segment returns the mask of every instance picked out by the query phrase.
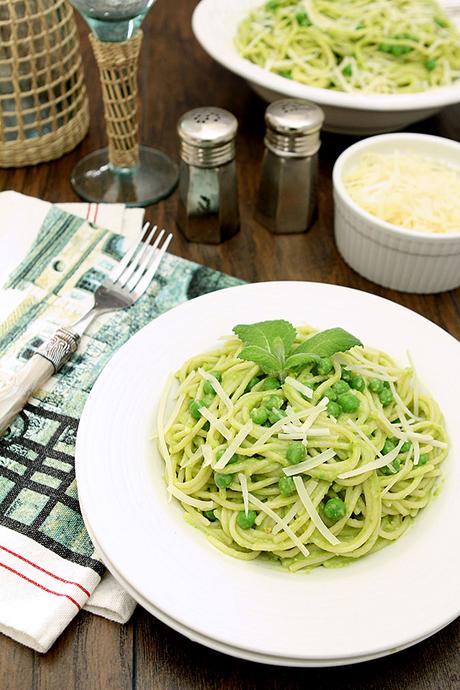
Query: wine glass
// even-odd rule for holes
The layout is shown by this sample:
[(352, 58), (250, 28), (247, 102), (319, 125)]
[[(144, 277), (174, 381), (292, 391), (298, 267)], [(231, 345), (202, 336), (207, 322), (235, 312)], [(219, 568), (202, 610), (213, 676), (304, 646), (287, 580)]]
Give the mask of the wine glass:
[(97, 202), (119, 202), (131, 206), (145, 206), (163, 199), (171, 193), (177, 184), (178, 174), (177, 166), (163, 153), (155, 149), (139, 145), (137, 95), (137, 78), (138, 60), (142, 39), (141, 23), (155, 0), (70, 0), (91, 28), (90, 40), (99, 67), (108, 140), (108, 147), (91, 153), (78, 162), (72, 172), (71, 181), (76, 192), (86, 200)]

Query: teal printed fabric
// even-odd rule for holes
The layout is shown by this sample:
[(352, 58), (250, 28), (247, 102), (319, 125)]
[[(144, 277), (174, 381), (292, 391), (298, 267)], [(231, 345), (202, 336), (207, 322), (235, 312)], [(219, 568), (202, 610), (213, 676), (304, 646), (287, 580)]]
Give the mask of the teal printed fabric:
[[(166, 255), (148, 292), (130, 309), (116, 312), (99, 318), (83, 338), (78, 352), (33, 398), (0, 441), (0, 524), (26, 535), (63, 557), (101, 573), (104, 568), (99, 560), (84, 525), (79, 507), (74, 464), (75, 444), (79, 418), (94, 382), (115, 351), (142, 327), (159, 315), (185, 301), (208, 292), (240, 284), (239, 280), (171, 255)], [(0, 372), (15, 372), (58, 327), (70, 323), (91, 306), (92, 293), (124, 253), (126, 239), (53, 207), (48, 214), (33, 247), (9, 277), (4, 287), (20, 291), (19, 305), (0, 326)]]

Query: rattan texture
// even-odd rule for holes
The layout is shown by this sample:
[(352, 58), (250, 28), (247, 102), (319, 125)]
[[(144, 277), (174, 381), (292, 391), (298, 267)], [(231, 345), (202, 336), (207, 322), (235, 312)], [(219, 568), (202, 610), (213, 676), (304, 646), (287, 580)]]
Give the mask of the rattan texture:
[(142, 40), (142, 31), (138, 31), (132, 38), (123, 42), (101, 42), (91, 34), (90, 39), (100, 73), (101, 83), (108, 140), (109, 160), (112, 165), (121, 168), (130, 168), (138, 161), (139, 147), (138, 138), (137, 77), (138, 61)]
[(29, 165), (57, 158), (76, 146), (86, 134), (89, 124), (89, 112), (76, 24), (71, 6), (64, 0), (0, 0), (0, 167), (12, 167)]

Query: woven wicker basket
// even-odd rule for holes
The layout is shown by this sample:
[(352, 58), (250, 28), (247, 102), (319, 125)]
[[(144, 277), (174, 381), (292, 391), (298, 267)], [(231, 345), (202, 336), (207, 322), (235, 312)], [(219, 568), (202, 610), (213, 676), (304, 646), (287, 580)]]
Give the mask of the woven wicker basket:
[(29, 165), (57, 158), (76, 146), (86, 134), (89, 123), (88, 105), (76, 26), (71, 6), (64, 0), (0, 0), (0, 167), (12, 167)]

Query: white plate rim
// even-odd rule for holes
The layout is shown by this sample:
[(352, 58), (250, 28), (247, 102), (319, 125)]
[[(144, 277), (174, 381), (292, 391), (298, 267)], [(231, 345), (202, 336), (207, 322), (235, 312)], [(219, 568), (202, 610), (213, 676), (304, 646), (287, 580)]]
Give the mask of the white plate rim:
[[(261, 283), (231, 288), (209, 295), (205, 295), (175, 309), (176, 314), (187, 309), (192, 302), (196, 304), (199, 300), (204, 301), (213, 299), (213, 295), (222, 295), (231, 291), (233, 294), (237, 291), (247, 290), (263, 290), (271, 288), (274, 286), (289, 286), (289, 290), (300, 286), (310, 286), (310, 288), (324, 290), (336, 290), (345, 291), (350, 294), (361, 295), (366, 295), (366, 297), (386, 303), (399, 310), (414, 315), (410, 310), (378, 297), (347, 288), (319, 283), (273, 282), (271, 283)], [(83, 443), (85, 425), (94, 411), (89, 403), (83, 414), (77, 441), (77, 477), (79, 484), (80, 498), (87, 514), (92, 511), (86, 511), (88, 495), (87, 493), (88, 487), (88, 482), (85, 483), (85, 476), (81, 462)], [(144, 336), (140, 335), (152, 326), (152, 323), (140, 332), (119, 351), (104, 372), (93, 390), (89, 402), (95, 398), (95, 394), (104, 385), (104, 381), (110, 377), (110, 371), (115, 369), (119, 360), (135, 340)], [(430, 630), (425, 630), (411, 640), (399, 640), (397, 645), (398, 649), (411, 644), (415, 641), (425, 637), (451, 622), (460, 612), (457, 608), (454, 613), (450, 615)], [(422, 321), (438, 331), (452, 344), (458, 347), (458, 342), (451, 336), (420, 315), (415, 315), (417, 319)], [(388, 648), (383, 649), (366, 650), (371, 654), (376, 654), (387, 651)], [(171, 312), (169, 312), (153, 322), (157, 324), (160, 319), (166, 319)], [(180, 620), (180, 616), (171, 616), (177, 623), (185, 624)], [(310, 657), (296, 655), (291, 656), (294, 659), (306, 659)], [(96, 534), (96, 537), (104, 550), (103, 540), (100, 539), (100, 535)], [(331, 659), (331, 655), (320, 655), (323, 660)], [(346, 655), (341, 659), (352, 658), (356, 658), (357, 655)], [(132, 589), (143, 596), (141, 593), (131, 582)], [(260, 653), (261, 649), (253, 648), (253, 652)], [(91, 524), (94, 524), (93, 516), (91, 516)]]
[(425, 640), (438, 632), (451, 623), (453, 619), (432, 632), (397, 649), (385, 650), (375, 654), (355, 658), (351, 657), (325, 660), (321, 659), (293, 659), (259, 654), (220, 643), (212, 638), (204, 636), (191, 629), (187, 628), (177, 621), (158, 609), (150, 602), (143, 598), (141, 594), (134, 589), (130, 583), (123, 578), (103, 552), (95, 537), (90, 524), (84, 513), (82, 513), (87, 530), (93, 543), (96, 548), (101, 559), (107, 569), (132, 597), (137, 603), (163, 623), (193, 642), (198, 643), (215, 651), (252, 662), (277, 666), (300, 668), (323, 668), (357, 664), (382, 658), (409, 648)]

